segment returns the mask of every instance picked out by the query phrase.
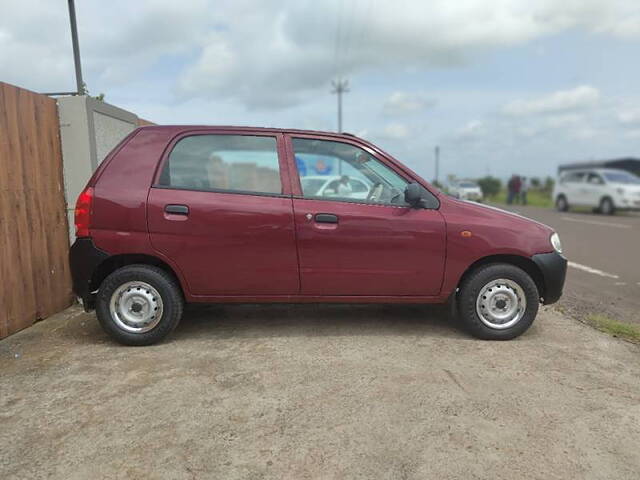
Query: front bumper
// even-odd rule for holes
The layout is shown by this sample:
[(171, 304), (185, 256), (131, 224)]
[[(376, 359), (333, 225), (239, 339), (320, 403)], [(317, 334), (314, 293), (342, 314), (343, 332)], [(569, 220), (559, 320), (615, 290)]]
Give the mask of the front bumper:
[(82, 301), (85, 311), (93, 310), (94, 304), (94, 297), (91, 293), (91, 280), (96, 269), (109, 255), (96, 247), (91, 238), (78, 238), (71, 247), (69, 255), (73, 287), (73, 291)]
[(546, 305), (557, 302), (562, 295), (566, 274), (568, 261), (564, 256), (556, 252), (551, 253), (537, 254), (532, 257), (532, 259), (541, 271), (543, 277), (544, 287), (544, 291), (542, 297), (542, 303)]

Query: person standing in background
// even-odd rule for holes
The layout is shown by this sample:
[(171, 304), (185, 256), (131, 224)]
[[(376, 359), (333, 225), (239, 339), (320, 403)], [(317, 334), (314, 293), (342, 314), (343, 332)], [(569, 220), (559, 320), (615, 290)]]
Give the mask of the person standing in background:
[(507, 185), (507, 204), (512, 204), (514, 195), (513, 196), (514, 188), (514, 181), (515, 175), (512, 175), (510, 179), (508, 180)]
[(513, 199), (512, 203), (519, 203), (520, 197), (520, 192), (522, 183), (519, 175), (514, 175), (513, 190)]
[(520, 192), (520, 200), (522, 205), (527, 205), (527, 195), (529, 186), (527, 177), (523, 176), (521, 181)]

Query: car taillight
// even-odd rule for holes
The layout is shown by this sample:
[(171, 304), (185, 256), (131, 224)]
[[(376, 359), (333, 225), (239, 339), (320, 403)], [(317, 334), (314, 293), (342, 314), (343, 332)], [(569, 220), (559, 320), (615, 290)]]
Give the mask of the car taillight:
[(76, 203), (75, 212), (75, 217), (76, 237), (86, 237), (90, 236), (90, 221), (93, 197), (93, 187), (87, 187), (79, 196)]

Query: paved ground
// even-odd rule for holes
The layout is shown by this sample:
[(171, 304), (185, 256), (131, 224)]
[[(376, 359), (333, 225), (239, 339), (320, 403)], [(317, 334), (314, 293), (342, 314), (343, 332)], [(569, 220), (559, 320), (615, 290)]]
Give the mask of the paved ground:
[(613, 318), (634, 323), (640, 323), (640, 215), (636, 213), (624, 213), (613, 216), (606, 216), (588, 213), (561, 213), (554, 210), (533, 207), (513, 206), (510, 209), (551, 226), (559, 233), (566, 255), (571, 262), (568, 274), (564, 297), (560, 304), (579, 313), (603, 313)]
[(0, 342), (0, 479), (56, 478), (61, 479), (137, 478), (286, 479), (327, 478), (399, 479), (450, 478), (637, 479), (640, 467), (640, 347), (610, 337), (549, 310), (543, 311), (529, 333), (512, 342), (483, 342), (472, 339), (447, 322), (440, 309), (408, 306), (234, 306), (193, 309), (168, 343), (146, 348), (124, 348), (106, 339), (93, 315), (83, 314), (75, 307)]

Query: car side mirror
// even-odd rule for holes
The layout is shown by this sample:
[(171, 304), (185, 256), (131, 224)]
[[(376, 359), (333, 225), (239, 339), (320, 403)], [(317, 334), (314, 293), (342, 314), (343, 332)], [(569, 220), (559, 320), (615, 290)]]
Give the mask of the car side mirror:
[(436, 208), (439, 206), (439, 202), (436, 197), (418, 183), (412, 182), (407, 185), (405, 189), (404, 196), (405, 203), (409, 204), (413, 208)]

